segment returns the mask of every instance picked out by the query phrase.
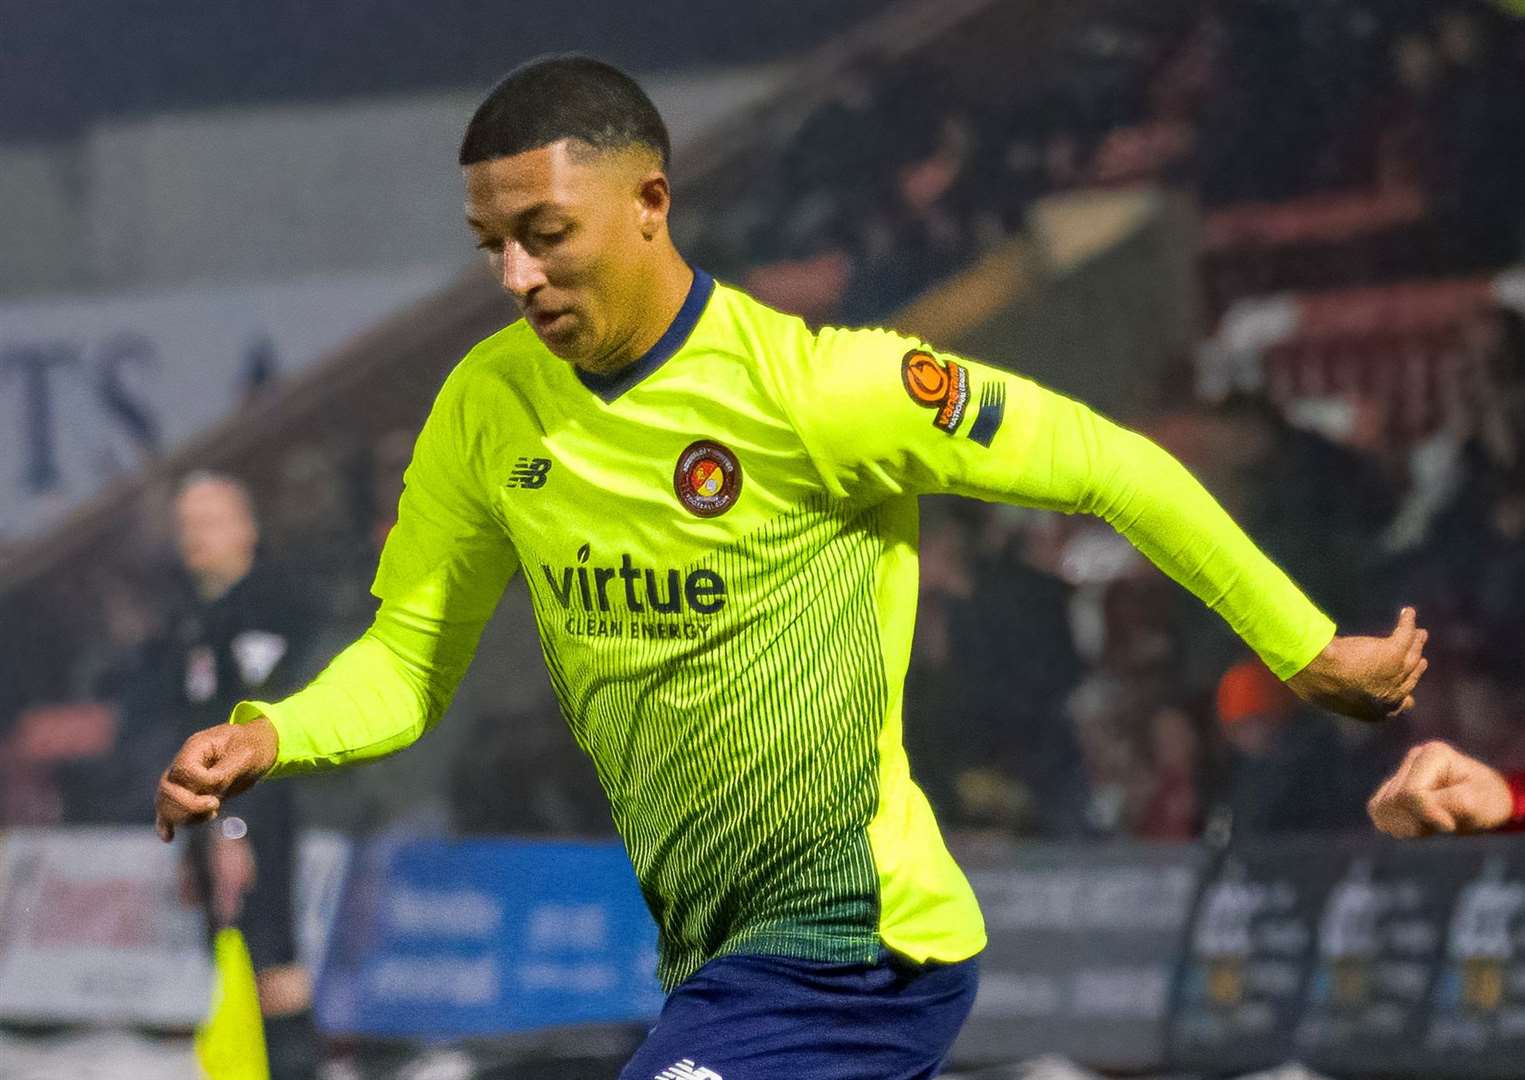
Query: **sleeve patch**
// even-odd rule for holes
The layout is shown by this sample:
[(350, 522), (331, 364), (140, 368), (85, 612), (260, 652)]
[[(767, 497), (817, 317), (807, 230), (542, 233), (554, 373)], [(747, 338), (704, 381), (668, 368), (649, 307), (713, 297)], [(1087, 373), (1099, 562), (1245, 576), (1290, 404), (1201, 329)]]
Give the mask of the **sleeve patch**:
[(970, 396), (969, 375), (965, 367), (952, 360), (941, 361), (924, 350), (914, 349), (907, 352), (902, 359), (902, 377), (907, 393), (917, 405), (937, 410), (932, 425), (951, 435), (955, 433), (964, 418)]

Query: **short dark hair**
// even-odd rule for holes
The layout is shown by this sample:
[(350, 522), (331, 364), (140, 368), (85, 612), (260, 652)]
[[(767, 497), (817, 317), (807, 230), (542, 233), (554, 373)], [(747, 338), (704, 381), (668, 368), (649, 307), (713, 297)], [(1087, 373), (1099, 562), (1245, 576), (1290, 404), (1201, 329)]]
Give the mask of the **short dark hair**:
[(663, 170), (669, 166), (670, 144), (667, 128), (654, 105), (635, 80), (613, 66), (584, 55), (568, 54), (537, 58), (517, 67), (495, 86), (470, 119), (461, 145), (459, 160), (462, 167), (531, 150), (570, 138), (604, 151), (646, 146), (658, 156)]

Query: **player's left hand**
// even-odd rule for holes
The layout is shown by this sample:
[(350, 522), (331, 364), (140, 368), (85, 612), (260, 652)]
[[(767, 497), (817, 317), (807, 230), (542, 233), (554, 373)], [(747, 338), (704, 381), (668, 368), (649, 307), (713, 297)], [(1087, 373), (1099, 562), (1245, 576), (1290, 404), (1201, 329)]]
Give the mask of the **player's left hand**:
[(1332, 712), (1369, 722), (1393, 718), (1414, 707), (1413, 693), (1429, 662), (1421, 655), (1429, 633), (1416, 625), (1416, 611), (1405, 606), (1392, 633), (1386, 637), (1336, 636), (1312, 662), (1285, 682), (1302, 700)]

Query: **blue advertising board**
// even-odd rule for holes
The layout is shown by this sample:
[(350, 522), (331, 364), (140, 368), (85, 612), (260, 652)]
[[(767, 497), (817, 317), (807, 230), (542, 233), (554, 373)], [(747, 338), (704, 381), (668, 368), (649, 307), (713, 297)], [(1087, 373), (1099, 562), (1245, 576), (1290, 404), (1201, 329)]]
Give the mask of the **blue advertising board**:
[(317, 1020), (325, 1032), (389, 1038), (439, 1038), (502, 1035), (577, 1024), (642, 1022), (655, 1018), (664, 998), (655, 979), (656, 932), (624, 850), (618, 843), (476, 839), (455, 841), (373, 842), (360, 853), (339, 910), (316, 993)]

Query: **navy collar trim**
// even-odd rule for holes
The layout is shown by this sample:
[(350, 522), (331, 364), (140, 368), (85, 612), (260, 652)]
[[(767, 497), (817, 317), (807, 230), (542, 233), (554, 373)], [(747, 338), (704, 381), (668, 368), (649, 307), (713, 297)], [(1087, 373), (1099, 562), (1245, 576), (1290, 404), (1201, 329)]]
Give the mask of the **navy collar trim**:
[(695, 266), (691, 287), (678, 313), (665, 333), (642, 357), (619, 371), (606, 375), (590, 373), (574, 368), (575, 374), (583, 385), (607, 403), (612, 402), (657, 369), (686, 343), (706, 307), (715, 287), (714, 278)]

